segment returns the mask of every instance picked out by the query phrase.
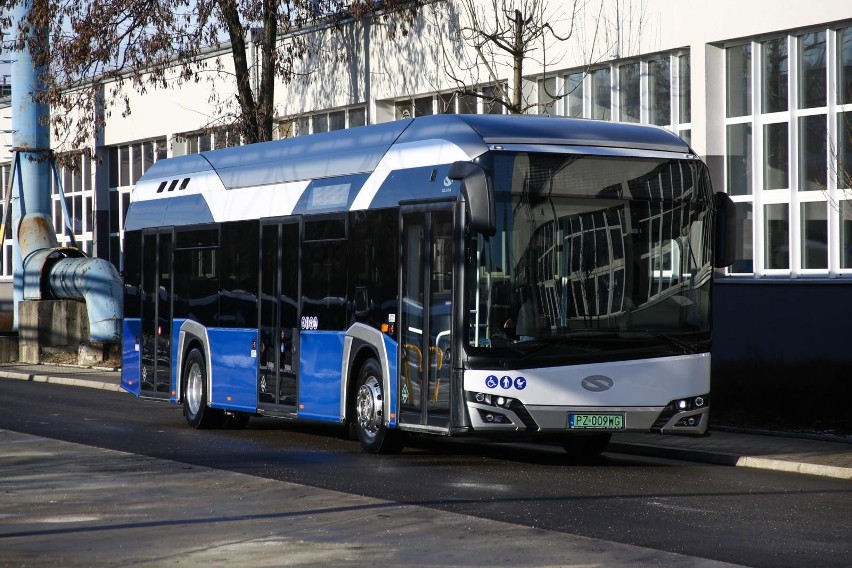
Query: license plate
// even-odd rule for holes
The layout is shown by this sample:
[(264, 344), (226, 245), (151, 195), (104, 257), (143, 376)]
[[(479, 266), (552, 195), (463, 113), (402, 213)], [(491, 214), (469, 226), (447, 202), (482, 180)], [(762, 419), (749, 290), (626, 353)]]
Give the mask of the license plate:
[(569, 414), (569, 429), (596, 429), (617, 430), (624, 429), (624, 414)]

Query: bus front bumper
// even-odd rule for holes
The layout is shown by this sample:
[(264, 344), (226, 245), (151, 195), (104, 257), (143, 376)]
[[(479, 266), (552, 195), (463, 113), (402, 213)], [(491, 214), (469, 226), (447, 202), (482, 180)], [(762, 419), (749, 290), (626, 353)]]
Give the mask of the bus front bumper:
[[(490, 404), (467, 400), (467, 406), (473, 430), (493, 433), (505, 432), (544, 433), (570, 432), (580, 434), (589, 434), (597, 432), (652, 432), (682, 435), (701, 435), (706, 433), (709, 420), (709, 397), (705, 396), (673, 401), (664, 407), (584, 407), (541, 405), (525, 406), (515, 399), (504, 405), (496, 404), (496, 400)], [(599, 418), (586, 426), (580, 426), (580, 418)], [(699, 398), (702, 405), (694, 404)]]

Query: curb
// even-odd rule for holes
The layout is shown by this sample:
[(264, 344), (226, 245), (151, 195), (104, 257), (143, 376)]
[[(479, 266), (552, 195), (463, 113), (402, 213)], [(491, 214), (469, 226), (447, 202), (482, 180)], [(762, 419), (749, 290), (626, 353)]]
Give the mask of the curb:
[(63, 377), (58, 377), (36, 374), (31, 374), (16, 372), (0, 371), (0, 378), (29, 381), (31, 382), (57, 384), (69, 386), (83, 387), (116, 392), (123, 392), (120, 385), (101, 381)]
[(852, 480), (852, 468), (753, 456), (747, 456), (681, 448), (674, 448), (626, 442), (611, 442), (606, 450), (620, 453), (695, 462), (734, 467), (746, 467), (756, 469), (796, 473), (847, 480)]

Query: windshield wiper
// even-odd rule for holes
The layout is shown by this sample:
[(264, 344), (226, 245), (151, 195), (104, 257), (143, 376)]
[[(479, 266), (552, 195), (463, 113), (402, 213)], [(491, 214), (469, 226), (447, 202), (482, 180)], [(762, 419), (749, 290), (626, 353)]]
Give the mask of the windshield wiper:
[(703, 340), (690, 343), (684, 341), (674, 336), (654, 330), (646, 329), (644, 330), (636, 330), (637, 333), (645, 333), (659, 339), (661, 339), (681, 349), (687, 354), (696, 354), (699, 350), (699, 345), (710, 340)]
[[(535, 338), (534, 343), (541, 343), (528, 351), (522, 351), (516, 346), (510, 347), (514, 351), (524, 353), (515, 359), (500, 361), (501, 366), (505, 369), (514, 368), (538, 354), (546, 350), (555, 346), (569, 346), (577, 350), (587, 352), (595, 352), (600, 351), (600, 347), (591, 345), (587, 343), (578, 342), (578, 337), (574, 337), (570, 335), (560, 335)], [(577, 330), (583, 332), (594, 331), (596, 332), (601, 330)]]

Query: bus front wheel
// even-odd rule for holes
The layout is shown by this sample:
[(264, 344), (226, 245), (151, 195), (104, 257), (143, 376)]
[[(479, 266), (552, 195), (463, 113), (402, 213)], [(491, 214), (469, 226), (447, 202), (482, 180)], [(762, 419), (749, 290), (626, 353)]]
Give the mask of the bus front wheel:
[(384, 422), (384, 398), (381, 368), (378, 362), (374, 359), (369, 359), (362, 366), (357, 377), (354, 405), (354, 424), (357, 435), (363, 449), (369, 453), (396, 453), (402, 449), (402, 443), (401, 432), (387, 428)]
[(222, 411), (208, 407), (207, 376), (206, 365), (203, 355), (199, 349), (193, 348), (188, 355), (184, 366), (183, 381), (183, 414), (189, 425), (195, 428), (211, 428), (220, 425), (223, 417)]

